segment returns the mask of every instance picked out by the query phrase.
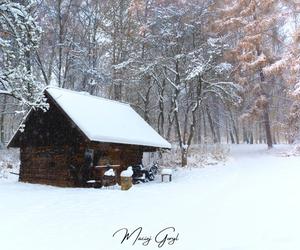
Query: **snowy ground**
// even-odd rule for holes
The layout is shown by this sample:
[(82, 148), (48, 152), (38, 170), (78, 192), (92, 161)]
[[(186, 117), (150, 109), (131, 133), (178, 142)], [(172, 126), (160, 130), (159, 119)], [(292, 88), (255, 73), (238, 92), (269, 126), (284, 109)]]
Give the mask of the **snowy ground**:
[[(242, 145), (231, 148), (232, 156), (226, 164), (191, 170), (177, 171), (173, 183), (152, 183), (137, 185), (127, 192), (118, 190), (104, 189), (80, 189), (64, 188), (18, 183), (13, 177), (8, 180), (0, 180), (0, 249), (26, 250), (107, 249), (158, 249), (154, 237), (161, 230), (169, 226), (175, 227), (177, 233), (170, 233), (174, 237), (179, 233), (178, 240), (172, 245), (164, 244), (161, 249), (214, 250), (289, 250), (300, 249), (300, 157), (282, 157), (281, 153), (287, 146), (282, 146), (270, 151), (265, 150), (265, 146), (252, 146)], [(138, 241), (132, 246), (134, 236), (120, 245), (122, 236), (120, 231), (113, 239), (112, 234), (119, 229), (126, 227), (131, 231), (140, 226), (144, 227), (141, 236), (152, 236), (148, 246), (142, 246), (143, 241)]]

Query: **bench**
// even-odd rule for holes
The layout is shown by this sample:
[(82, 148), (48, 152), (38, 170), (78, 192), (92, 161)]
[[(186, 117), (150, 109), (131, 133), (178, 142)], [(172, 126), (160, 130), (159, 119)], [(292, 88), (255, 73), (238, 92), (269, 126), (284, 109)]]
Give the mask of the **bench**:
[(161, 179), (162, 183), (164, 181), (164, 177), (167, 176), (169, 178), (169, 182), (173, 181), (172, 180), (172, 169), (170, 169), (164, 168), (166, 169), (162, 169), (161, 174)]

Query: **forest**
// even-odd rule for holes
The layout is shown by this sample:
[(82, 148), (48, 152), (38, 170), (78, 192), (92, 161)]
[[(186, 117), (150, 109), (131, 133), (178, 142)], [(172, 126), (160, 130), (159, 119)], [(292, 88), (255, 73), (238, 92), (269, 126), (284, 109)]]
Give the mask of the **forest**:
[(22, 0), (0, 0), (0, 139), (3, 147), (17, 128), (22, 118), (31, 107), (47, 110), (45, 99), (41, 93), (48, 84), (74, 90), (87, 92), (94, 95), (129, 103), (144, 119), (164, 137), (180, 149), (182, 165), (187, 165), (187, 157), (191, 145), (229, 143), (265, 144), (269, 148), (278, 143), (296, 143), (299, 134), (300, 102), (300, 69), (299, 44), (300, 40), (299, 17), (300, 3), (296, 0)]

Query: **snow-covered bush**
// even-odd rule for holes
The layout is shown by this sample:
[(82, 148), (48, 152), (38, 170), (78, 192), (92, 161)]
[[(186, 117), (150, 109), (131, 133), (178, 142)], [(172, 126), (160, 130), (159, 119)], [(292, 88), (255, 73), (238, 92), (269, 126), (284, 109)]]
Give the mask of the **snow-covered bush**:
[(298, 141), (292, 146), (292, 147), (287, 150), (286, 150), (282, 152), (281, 151), (281, 155), (286, 157), (293, 156), (300, 156), (300, 145)]
[[(216, 144), (210, 145), (212, 144), (203, 144), (199, 145), (192, 145), (188, 154), (188, 167), (204, 167), (208, 165), (214, 165), (222, 161), (226, 161), (230, 151), (228, 145)], [(181, 151), (179, 147), (173, 146), (171, 150), (166, 152), (162, 154), (162, 158), (159, 164), (167, 167), (181, 167)]]
[(230, 150), (229, 145), (227, 145), (215, 144), (211, 149), (210, 155), (214, 160), (221, 161), (226, 161), (230, 152)]
[(10, 172), (17, 173), (19, 172), (19, 163), (20, 165), (19, 158), (19, 150), (13, 149), (3, 149), (1, 150), (0, 151), (0, 179), (7, 179), (9, 176)]
[(8, 166), (12, 166), (11, 165), (4, 163), (0, 166), (0, 179), (7, 179), (9, 174), (9, 170)]

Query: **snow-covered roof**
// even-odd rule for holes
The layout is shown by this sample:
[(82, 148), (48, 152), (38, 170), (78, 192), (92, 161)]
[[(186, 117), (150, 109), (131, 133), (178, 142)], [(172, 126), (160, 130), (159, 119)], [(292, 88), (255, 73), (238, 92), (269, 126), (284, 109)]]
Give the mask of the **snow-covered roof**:
[(104, 142), (138, 145), (163, 148), (171, 148), (171, 144), (162, 137), (136, 112), (127, 104), (83, 93), (55, 87), (47, 87), (46, 91), (78, 127), (91, 141)]

